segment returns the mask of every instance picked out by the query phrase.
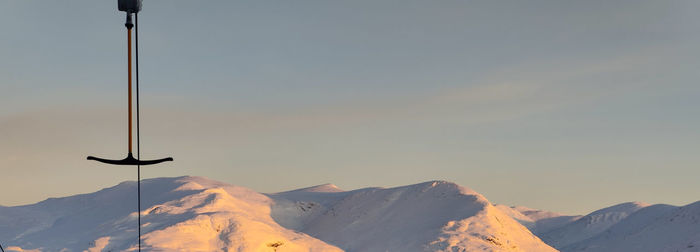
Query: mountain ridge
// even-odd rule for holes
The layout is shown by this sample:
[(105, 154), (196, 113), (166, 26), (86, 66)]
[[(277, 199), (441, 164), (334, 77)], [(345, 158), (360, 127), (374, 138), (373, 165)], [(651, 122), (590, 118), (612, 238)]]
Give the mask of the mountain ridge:
[(647, 206), (631, 214), (626, 218), (616, 223), (604, 232), (585, 240), (562, 247), (562, 251), (598, 251), (602, 252), (625, 251), (696, 251), (700, 251), (700, 201), (683, 206), (676, 206), (661, 204)]
[[(489, 249), (497, 251), (526, 251), (530, 248), (546, 251), (556, 251), (531, 234), (528, 230), (493, 207), (484, 197), (470, 189), (445, 181), (431, 181), (412, 185), (390, 188), (366, 188), (343, 192), (327, 184), (272, 194), (261, 194), (250, 189), (200, 177), (184, 176), (180, 177), (147, 179), (142, 181), (142, 211), (143, 247), (145, 251), (181, 250), (196, 251), (272, 251), (274, 245), (281, 251), (385, 251), (423, 251), (427, 249), (438, 251)], [(5, 240), (9, 251), (37, 249), (44, 251), (83, 251), (112, 250), (131, 251), (135, 250), (135, 182), (124, 182), (92, 193), (45, 200), (35, 204), (0, 209), (0, 239)], [(355, 231), (367, 233), (363, 241), (357, 242), (333, 238), (349, 234)], [(390, 231), (410, 232), (421, 238), (414, 242)], [(472, 211), (453, 211), (449, 209), (464, 209)], [(389, 232), (372, 233), (375, 229)], [(515, 231), (500, 232), (504, 228)], [(463, 243), (470, 239), (475, 242)]]
[[(478, 192), (452, 182), (438, 180), (391, 188), (371, 187), (345, 191), (332, 184), (324, 184), (276, 193), (259, 193), (248, 188), (196, 176), (146, 179), (142, 181), (143, 251), (280, 251), (557, 251), (554, 247), (566, 252), (583, 251), (696, 251), (700, 246), (700, 201), (681, 207), (660, 204), (654, 205), (638, 202), (622, 203), (594, 211), (584, 216), (571, 216), (519, 206), (494, 205)], [(126, 181), (91, 193), (48, 199), (33, 204), (0, 208), (0, 238), (7, 251), (134, 251), (136, 247), (136, 181)]]

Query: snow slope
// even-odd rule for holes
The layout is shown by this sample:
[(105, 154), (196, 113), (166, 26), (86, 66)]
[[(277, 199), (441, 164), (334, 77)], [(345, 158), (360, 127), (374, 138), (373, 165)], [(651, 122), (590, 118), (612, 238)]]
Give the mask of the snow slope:
[[(142, 182), (143, 202), (143, 246), (145, 251), (273, 251), (275, 245), (281, 251), (374, 251), (555, 251), (521, 225), (493, 206), (480, 194), (451, 183), (438, 181), (388, 189), (369, 188), (345, 192), (330, 184), (266, 195), (251, 190), (198, 177), (148, 179)], [(135, 182), (126, 182), (94, 193), (42, 201), (32, 205), (0, 208), (0, 239), (8, 246), (7, 251), (28, 251), (32, 249), (43, 251), (133, 251), (136, 247)]]
[[(586, 216), (562, 216), (555, 213), (521, 207), (510, 207), (502, 205), (495, 206), (532, 230), (536, 234), (541, 234), (542, 239), (557, 247), (564, 252), (584, 251), (593, 252), (640, 252), (677, 251), (696, 252), (700, 251), (700, 201), (682, 207), (660, 204), (650, 206), (646, 204), (637, 202), (626, 203), (598, 210)], [(539, 225), (544, 221), (549, 221), (544, 225)], [(555, 228), (550, 229), (553, 221)]]
[[(449, 182), (435, 181), (393, 188), (368, 188), (346, 191), (329, 184), (270, 194), (261, 194), (248, 189), (199, 177), (152, 178), (142, 182), (142, 222), (144, 251), (275, 251), (379, 251), (557, 251), (542, 241), (546, 240), (563, 251), (622, 251), (700, 251), (700, 202), (680, 207), (632, 202), (601, 209), (585, 216), (569, 216), (521, 207), (494, 206), (483, 196), (471, 190)], [(0, 206), (0, 238), (7, 251), (134, 251), (136, 247), (136, 183), (125, 182), (93, 193), (61, 198), (53, 198), (31, 205), (11, 207)], [(518, 222), (523, 223), (535, 232), (542, 233), (541, 240)]]
[[(143, 245), (146, 251), (273, 251), (268, 245), (281, 242), (280, 251), (341, 251), (337, 248), (310, 236), (280, 227), (270, 216), (270, 207), (273, 203), (268, 197), (248, 189), (229, 185), (197, 177), (151, 179), (142, 181), (143, 201)], [(0, 209), (0, 238), (8, 246), (7, 251), (21, 251), (25, 249), (39, 249), (43, 251), (133, 251), (136, 247), (136, 225), (135, 182), (126, 182), (94, 193), (56, 199), (49, 199), (33, 205), (4, 208)]]
[(592, 238), (564, 247), (561, 251), (598, 251), (602, 252), (613, 251), (625, 252), (680, 251), (700, 251), (700, 201), (681, 207), (660, 204), (647, 207), (633, 213), (607, 230)]
[(434, 181), (413, 185), (388, 189), (380, 188), (369, 188), (346, 192), (329, 192), (293, 191), (269, 195), (278, 202), (277, 208), (284, 209), (272, 213), (286, 213), (279, 219), (289, 219), (289, 215), (295, 210), (301, 221), (294, 223), (284, 223), (283, 225), (306, 233), (349, 251), (519, 251), (555, 251), (517, 222), (493, 206), (480, 194), (452, 183), (441, 181)]
[(558, 213), (547, 211), (534, 209), (521, 206), (508, 206), (498, 204), (500, 205), (495, 205), (498, 209), (502, 211), (528, 228), (533, 233), (536, 235), (542, 234), (563, 226), (575, 221), (583, 217), (579, 215), (573, 216), (563, 215)]
[(540, 238), (556, 248), (562, 248), (574, 243), (588, 239), (599, 234), (627, 217), (631, 214), (649, 205), (648, 204), (639, 202), (627, 202), (595, 211), (572, 222), (558, 228), (552, 229), (545, 233), (540, 233)]

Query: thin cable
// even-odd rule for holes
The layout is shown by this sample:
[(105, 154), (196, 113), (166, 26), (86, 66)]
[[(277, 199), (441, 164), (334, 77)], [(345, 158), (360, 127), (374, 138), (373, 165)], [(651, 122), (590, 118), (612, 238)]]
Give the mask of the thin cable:
[(0, 246), (0, 250), (3, 252), (5, 252), (1, 245)]
[[(136, 88), (136, 118), (137, 152), (137, 159), (140, 160), (140, 126), (139, 93), (139, 74), (138, 51), (138, 27), (139, 23), (138, 18), (138, 13), (135, 13), (135, 48)], [(140, 164), (137, 164), (137, 170), (138, 210), (138, 251), (141, 252), (141, 206), (140, 173)]]

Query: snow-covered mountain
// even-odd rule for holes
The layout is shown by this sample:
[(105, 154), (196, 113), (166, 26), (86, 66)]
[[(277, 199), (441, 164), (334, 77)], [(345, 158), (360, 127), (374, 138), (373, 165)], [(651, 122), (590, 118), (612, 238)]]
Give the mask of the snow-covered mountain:
[(508, 206), (499, 204), (495, 206), (502, 211), (528, 228), (533, 233), (538, 236), (542, 234), (563, 226), (575, 221), (583, 217), (579, 215), (571, 216), (543, 210), (532, 209), (524, 206)]
[(608, 229), (589, 239), (578, 242), (562, 248), (562, 251), (599, 251), (603, 252), (624, 251), (662, 251), (675, 252), (680, 251), (695, 252), (700, 251), (700, 201), (681, 207), (659, 204), (645, 207), (631, 214)]
[[(556, 251), (552, 246), (566, 252), (581, 251), (621, 252), (700, 251), (700, 201), (681, 207), (630, 202), (601, 209), (584, 216), (571, 216), (523, 207), (494, 206), (483, 196), (469, 189), (444, 181), (435, 181), (394, 188), (366, 188), (346, 192), (331, 183), (279, 193), (263, 194), (248, 189), (199, 177), (179, 177), (142, 180), (142, 214), (143, 248), (147, 251), (410, 251)], [(0, 206), (0, 240), (6, 251), (135, 251), (137, 244), (135, 182), (126, 182), (93, 193), (61, 198), (53, 198), (31, 205), (11, 207)]]
[[(146, 251), (271, 251), (275, 243), (289, 251), (341, 251), (338, 248), (305, 234), (283, 228), (272, 219), (270, 207), (275, 203), (269, 198), (252, 190), (197, 177), (151, 179), (142, 181), (143, 203), (142, 219), (143, 245)], [(0, 209), (0, 237), (8, 251), (22, 251), (26, 249), (37, 249), (44, 251), (133, 251), (137, 244), (137, 217), (135, 199), (136, 182), (125, 182), (94, 193), (55, 199), (49, 199), (33, 205), (6, 208)]]
[(634, 212), (647, 206), (649, 204), (637, 202), (630, 202), (609, 207), (595, 211), (572, 222), (565, 225), (548, 231), (544, 233), (540, 233), (540, 237), (549, 244), (557, 248), (561, 248), (580, 241), (588, 239), (606, 230), (613, 225), (624, 219)]
[[(554, 251), (526, 228), (492, 205), (480, 194), (452, 183), (436, 181), (395, 188), (369, 188), (351, 191), (343, 191), (330, 184), (273, 194), (261, 194), (248, 189), (197, 177), (151, 179), (142, 181), (142, 214), (143, 246), (146, 251), (391, 251)], [(126, 182), (94, 193), (47, 200), (31, 205), (0, 208), (0, 238), (7, 251), (29, 251), (34, 248), (43, 251), (133, 251), (136, 247), (135, 182)]]
[(469, 189), (445, 181), (433, 181), (420, 184), (387, 189), (379, 188), (369, 188), (347, 192), (333, 192), (313, 190), (293, 191), (269, 195), (278, 202), (277, 207), (285, 210), (279, 212), (291, 213), (290, 209), (295, 209), (301, 222), (281, 224), (313, 236), (349, 251), (518, 251), (555, 251), (521, 225), (490, 204), (483, 196)]

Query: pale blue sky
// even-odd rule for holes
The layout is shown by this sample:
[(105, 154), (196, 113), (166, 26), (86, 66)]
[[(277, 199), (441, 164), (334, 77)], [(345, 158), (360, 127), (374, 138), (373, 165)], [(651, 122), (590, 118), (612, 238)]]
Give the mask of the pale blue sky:
[[(493, 202), (579, 214), (623, 201), (682, 204), (700, 200), (700, 118), (696, 115), (700, 102), (700, 22), (698, 1), (413, 1), (364, 0), (342, 1), (201, 1), (145, 0), (141, 15), (142, 153), (147, 159), (172, 155), (176, 162), (144, 168), (144, 177), (199, 175), (265, 192), (272, 192), (330, 182), (348, 190), (370, 186), (396, 186), (436, 179), (452, 181), (477, 190)], [(124, 14), (116, 10), (116, 1), (63, 1), (11, 0), (0, 2), (0, 57), (0, 167), (2, 174), (0, 205), (26, 204), (53, 197), (89, 192), (135, 178), (135, 169), (108, 166), (84, 160), (87, 155), (120, 159), (126, 152), (125, 112), (126, 74)]]

